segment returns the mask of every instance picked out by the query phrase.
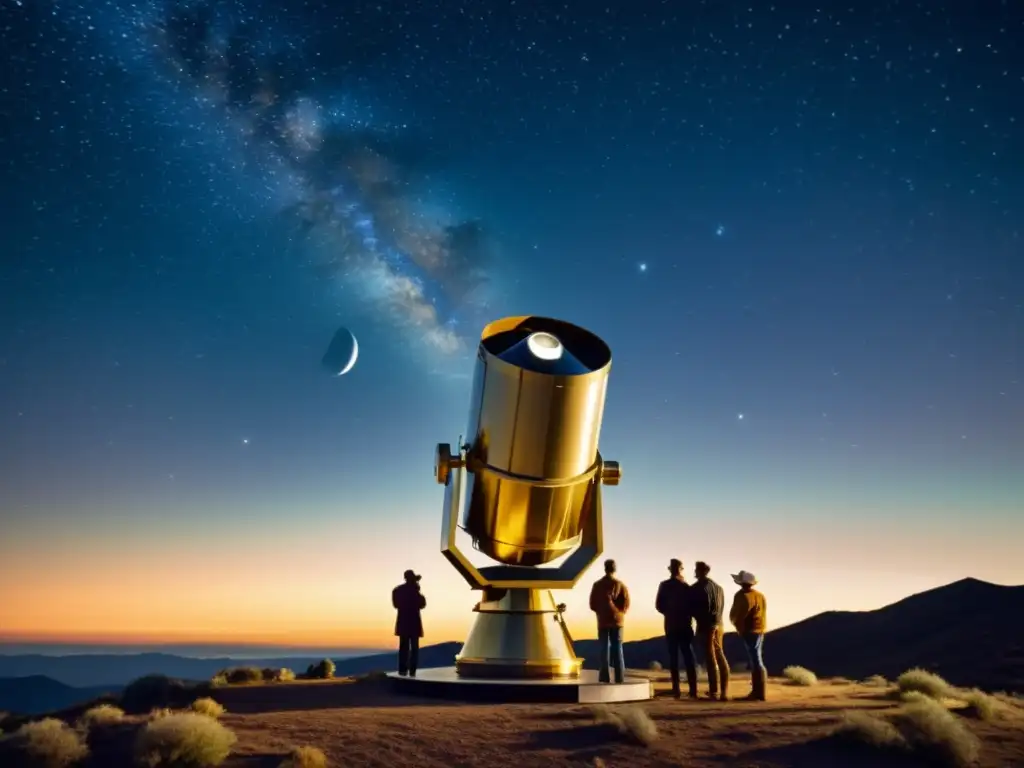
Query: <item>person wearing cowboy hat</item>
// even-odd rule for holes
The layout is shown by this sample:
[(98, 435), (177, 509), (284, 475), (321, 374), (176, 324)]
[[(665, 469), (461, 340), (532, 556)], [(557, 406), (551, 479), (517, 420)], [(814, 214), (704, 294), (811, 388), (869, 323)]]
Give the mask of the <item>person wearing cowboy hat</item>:
[(415, 677), (418, 662), (419, 642), (424, 633), (422, 623), (421, 612), (426, 606), (426, 601), (420, 590), (420, 576), (410, 569), (404, 572), (404, 582), (393, 589), (392, 602), (397, 612), (395, 635), (399, 637), (399, 662), (398, 669), (399, 675)]
[(753, 701), (766, 701), (767, 672), (764, 665), (762, 652), (764, 636), (766, 629), (766, 601), (764, 595), (753, 587), (758, 583), (756, 577), (748, 571), (743, 570), (731, 576), (740, 589), (735, 595), (730, 613), (730, 620), (737, 632), (744, 642), (750, 666), (752, 686), (751, 692), (745, 699)]

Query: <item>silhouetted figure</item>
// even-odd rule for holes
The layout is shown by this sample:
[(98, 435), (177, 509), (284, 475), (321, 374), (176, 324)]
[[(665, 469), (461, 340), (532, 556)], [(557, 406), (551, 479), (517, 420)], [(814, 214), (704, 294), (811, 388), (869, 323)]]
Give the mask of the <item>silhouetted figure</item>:
[(695, 567), (696, 582), (691, 588), (693, 617), (696, 623), (696, 639), (702, 649), (707, 670), (709, 689), (709, 698), (727, 700), (727, 695), (730, 670), (723, 648), (723, 633), (724, 591), (721, 586), (709, 578), (710, 566), (700, 560)]
[(681, 561), (673, 558), (668, 567), (671, 577), (660, 583), (656, 599), (656, 610), (664, 616), (664, 629), (668, 649), (673, 697), (680, 698), (680, 683), (679, 656), (683, 656), (690, 698), (697, 698), (697, 680), (695, 659), (692, 646), (694, 638), (693, 621), (691, 609), (691, 586), (686, 582)]
[(397, 611), (395, 635), (399, 637), (399, 675), (415, 677), (418, 661), (419, 641), (423, 634), (421, 612), (426, 606), (426, 601), (420, 590), (420, 576), (407, 569), (404, 573), (404, 583), (394, 588), (392, 595), (393, 606)]
[(615, 577), (616, 565), (614, 560), (609, 559), (604, 562), (605, 575), (594, 583), (590, 596), (590, 608), (597, 616), (600, 653), (600, 663), (599, 682), (610, 683), (610, 665), (614, 668), (615, 682), (621, 684), (624, 680), (624, 659), (622, 645), (622, 634), (625, 616), (629, 608), (630, 602), (628, 591), (625, 585)]
[(766, 701), (766, 692), (767, 674), (762, 655), (763, 642), (766, 629), (766, 600), (761, 592), (753, 588), (757, 583), (756, 577), (748, 571), (741, 571), (731, 577), (742, 588), (735, 594), (730, 614), (730, 620), (739, 635), (743, 639), (750, 665), (752, 689), (746, 699), (754, 701)]

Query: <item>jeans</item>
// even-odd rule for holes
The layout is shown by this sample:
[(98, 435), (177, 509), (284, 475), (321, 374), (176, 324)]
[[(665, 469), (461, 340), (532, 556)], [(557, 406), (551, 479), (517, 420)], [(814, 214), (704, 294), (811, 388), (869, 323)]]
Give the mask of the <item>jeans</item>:
[(680, 679), (679, 656), (682, 655), (687, 676), (688, 687), (691, 694), (695, 695), (697, 686), (696, 664), (692, 645), (694, 638), (693, 631), (668, 632), (666, 636), (673, 693), (678, 694), (680, 689)]
[(762, 651), (764, 638), (764, 634), (743, 634), (742, 637), (746, 651), (751, 671), (759, 672), (765, 669), (764, 665)]
[(418, 662), (419, 644), (419, 638), (415, 636), (404, 636), (399, 638), (399, 660), (398, 669), (399, 675), (405, 676), (407, 674), (411, 676), (415, 676)]
[(622, 627), (611, 627), (609, 628), (599, 628), (600, 668), (599, 681), (605, 683), (610, 682), (610, 663), (614, 670), (616, 683), (622, 683), (624, 679), (624, 670), (625, 666), (622, 645)]
[(709, 629), (698, 630), (697, 635), (703, 654), (707, 671), (709, 690), (710, 694), (717, 694), (720, 685), (723, 694), (727, 692), (730, 673), (730, 668), (724, 652), (722, 641), (723, 637), (722, 627), (719, 625)]

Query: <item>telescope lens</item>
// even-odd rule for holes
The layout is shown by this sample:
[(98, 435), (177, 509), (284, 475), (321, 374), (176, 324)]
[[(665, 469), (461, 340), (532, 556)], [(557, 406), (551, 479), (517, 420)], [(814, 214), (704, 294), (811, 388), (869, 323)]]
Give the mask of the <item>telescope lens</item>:
[(531, 353), (536, 357), (545, 360), (557, 360), (561, 358), (564, 349), (561, 343), (554, 335), (544, 332), (535, 332), (528, 337), (527, 341), (527, 345)]

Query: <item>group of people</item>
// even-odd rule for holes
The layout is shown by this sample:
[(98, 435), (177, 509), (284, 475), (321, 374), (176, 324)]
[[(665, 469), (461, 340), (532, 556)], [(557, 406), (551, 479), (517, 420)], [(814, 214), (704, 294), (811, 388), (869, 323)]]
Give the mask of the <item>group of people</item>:
[[(692, 584), (686, 581), (681, 560), (673, 558), (668, 565), (670, 577), (659, 584), (655, 608), (663, 615), (673, 695), (681, 698), (679, 658), (683, 658), (690, 698), (699, 699), (694, 644), (700, 648), (704, 657), (708, 680), (708, 699), (728, 700), (730, 669), (723, 647), (725, 596), (723, 588), (710, 578), (710, 565), (697, 561), (694, 572), (695, 580)], [(593, 584), (590, 596), (590, 607), (597, 617), (600, 653), (600, 682), (610, 682), (612, 673), (617, 684), (623, 682), (625, 665), (622, 649), (622, 629), (630, 604), (628, 589), (615, 575), (617, 567), (613, 559), (604, 563), (605, 575)], [(766, 599), (756, 588), (757, 578), (747, 570), (731, 576), (740, 589), (734, 596), (728, 618), (745, 644), (751, 673), (751, 691), (746, 700), (765, 701), (767, 676), (762, 651), (766, 624)]]
[[(710, 578), (711, 567), (706, 562), (697, 562), (694, 570), (695, 582), (687, 583), (681, 560), (671, 559), (668, 567), (670, 576), (658, 586), (655, 608), (663, 615), (673, 695), (681, 698), (679, 657), (683, 659), (690, 698), (699, 699), (694, 645), (700, 648), (704, 657), (708, 680), (708, 698), (726, 701), (731, 671), (723, 647), (725, 595), (723, 588)], [(622, 631), (630, 604), (629, 592), (625, 584), (617, 578), (615, 560), (605, 560), (604, 576), (593, 584), (588, 604), (597, 617), (600, 654), (599, 681), (623, 683), (625, 667), (622, 645)], [(751, 672), (751, 690), (747, 700), (764, 701), (767, 677), (762, 651), (766, 622), (766, 603), (764, 595), (754, 588), (758, 581), (751, 572), (741, 571), (731, 577), (740, 588), (734, 597), (728, 618), (745, 644)], [(423, 634), (421, 612), (427, 605), (420, 588), (420, 576), (408, 569), (401, 584), (393, 590), (392, 601), (397, 613), (395, 633), (399, 638), (399, 676), (415, 676), (418, 662), (419, 642)]]

